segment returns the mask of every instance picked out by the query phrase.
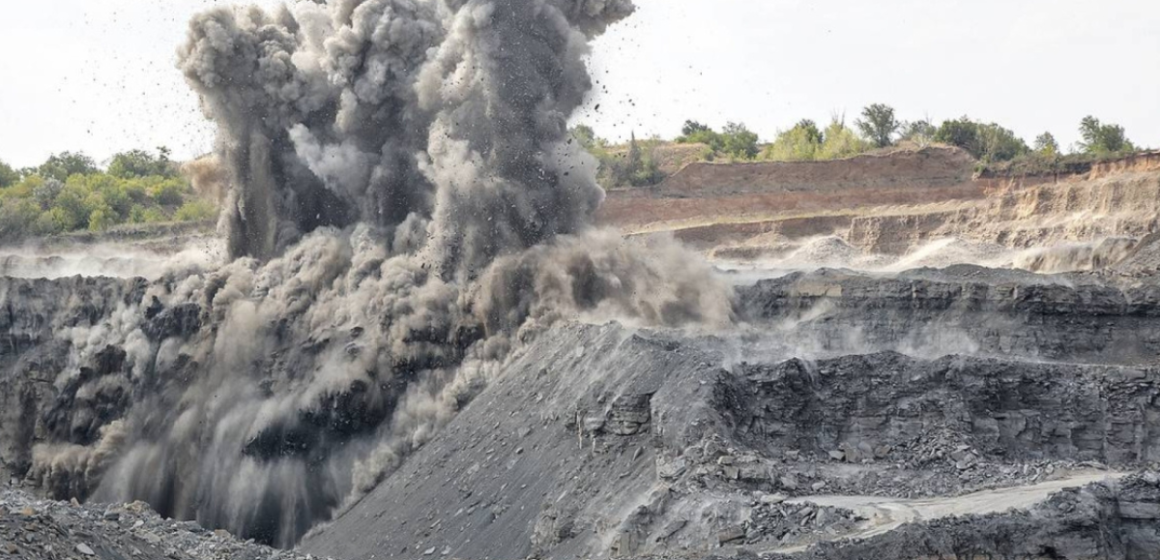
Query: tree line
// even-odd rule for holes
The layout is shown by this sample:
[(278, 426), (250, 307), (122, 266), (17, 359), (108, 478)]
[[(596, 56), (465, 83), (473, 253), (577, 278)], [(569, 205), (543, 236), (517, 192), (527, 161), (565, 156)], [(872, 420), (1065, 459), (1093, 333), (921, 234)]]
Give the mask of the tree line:
[(66, 152), (53, 155), (39, 166), (16, 169), (0, 160), (0, 241), (81, 230), (100, 231), (122, 224), (206, 220), (216, 215), (215, 204), (196, 195), (188, 179), (181, 175), (178, 165), (170, 159), (170, 151), (162, 146), (154, 153), (143, 150), (133, 150), (115, 155), (102, 170), (92, 158), (82, 153)]
[[(757, 134), (741, 123), (729, 122), (719, 131), (695, 120), (686, 121), (674, 143), (705, 145), (700, 159), (710, 161), (812, 161), (839, 159), (894, 146), (924, 147), (933, 144), (956, 146), (968, 152), (980, 162), (980, 168), (1016, 168), (1042, 172), (1061, 168), (1069, 163), (1116, 157), (1135, 152), (1137, 148), (1127, 137), (1123, 126), (1103, 122), (1092, 116), (1085, 117), (1079, 124), (1080, 142), (1065, 154), (1050, 131), (1042, 133), (1029, 145), (1011, 130), (996, 123), (978, 120), (965, 116), (936, 124), (927, 119), (907, 122), (897, 118), (894, 108), (877, 102), (865, 107), (851, 127), (842, 116), (833, 116), (824, 128), (811, 119), (803, 119), (787, 130), (779, 131), (772, 142), (762, 144)], [(573, 129), (573, 136), (600, 161), (599, 181), (607, 188), (658, 184), (664, 177), (657, 166), (655, 149), (669, 143), (656, 137), (640, 142), (633, 136), (625, 148), (616, 147), (597, 137), (590, 127), (580, 125)]]

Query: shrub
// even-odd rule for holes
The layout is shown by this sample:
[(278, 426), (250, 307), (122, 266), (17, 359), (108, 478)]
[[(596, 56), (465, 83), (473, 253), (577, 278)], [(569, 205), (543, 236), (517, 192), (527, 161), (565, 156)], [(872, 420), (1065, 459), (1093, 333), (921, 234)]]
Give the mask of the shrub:
[(82, 153), (63, 152), (59, 154), (50, 156), (48, 160), (36, 169), (36, 173), (45, 178), (53, 178), (63, 182), (73, 175), (86, 175), (100, 172), (92, 158)]
[(778, 161), (812, 161), (816, 159), (821, 148), (821, 134), (817, 132), (816, 125), (811, 131), (809, 126), (798, 125), (786, 131), (779, 133), (774, 142), (766, 146), (762, 155), (763, 159)]
[(18, 182), (21, 178), (21, 174), (16, 170), (2, 161), (0, 161), (0, 189), (8, 187)]
[(1011, 131), (995, 123), (985, 124), (974, 121), (965, 116), (957, 120), (944, 121), (935, 135), (936, 141), (962, 148), (984, 162), (1011, 160), (1030, 151), (1026, 143)]
[(17, 239), (25, 236), (39, 217), (40, 209), (31, 199), (18, 199), (8, 198), (0, 202), (0, 239)]
[(176, 167), (169, 159), (169, 149), (160, 146), (156, 157), (144, 150), (132, 150), (115, 155), (109, 165), (108, 173), (113, 176), (124, 179), (155, 176), (168, 178), (176, 176)]
[(806, 161), (840, 159), (863, 153), (871, 148), (871, 144), (863, 140), (839, 119), (835, 117), (824, 131), (819, 131), (813, 121), (807, 120), (800, 121), (794, 128), (781, 133), (773, 143), (767, 146), (762, 155), (763, 159), (778, 161)]
[(840, 120), (835, 117), (823, 133), (823, 140), (818, 155), (818, 159), (826, 160), (848, 158), (866, 152), (871, 148), (871, 144), (863, 140)]
[(119, 222), (116, 212), (109, 206), (102, 201), (95, 205), (88, 218), (88, 228), (92, 231), (103, 231), (115, 225)]
[[(23, 237), (29, 235), (46, 235), (82, 229), (101, 231), (125, 222), (141, 223), (169, 221), (171, 215), (180, 220), (204, 220), (216, 214), (212, 202), (196, 199), (188, 181), (176, 174), (174, 165), (168, 159), (168, 152), (162, 149), (158, 158), (141, 151), (126, 152), (115, 157), (110, 173), (100, 172), (86, 155), (66, 153), (53, 156), (39, 167), (20, 171), (16, 182), (0, 187), (0, 234), (6, 237)], [(6, 166), (0, 165), (0, 175), (4, 174)]]
[(1053, 135), (1049, 132), (1045, 132), (1034, 139), (1034, 153), (1039, 156), (1049, 158), (1057, 157), (1060, 153), (1059, 146)]
[(149, 193), (154, 202), (162, 206), (173, 207), (181, 205), (183, 200), (183, 189), (180, 181), (173, 179), (169, 179), (161, 182), (150, 189)]
[(173, 218), (177, 221), (199, 221), (211, 219), (216, 215), (217, 211), (215, 207), (206, 200), (187, 200), (175, 213)]

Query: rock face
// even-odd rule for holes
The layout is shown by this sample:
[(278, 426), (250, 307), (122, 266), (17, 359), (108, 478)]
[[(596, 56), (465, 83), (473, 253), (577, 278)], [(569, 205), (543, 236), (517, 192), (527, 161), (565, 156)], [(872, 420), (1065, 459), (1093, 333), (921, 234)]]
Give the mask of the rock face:
[(146, 281), (82, 277), (52, 280), (0, 277), (0, 472), (5, 480), (12, 476), (23, 477), (31, 467), (33, 442), (50, 440), (79, 445), (88, 445), (94, 441), (103, 427), (122, 415), (131, 397), (128, 383), (123, 373), (124, 351), (115, 347), (91, 348), (91, 359), (81, 366), (79, 375), (58, 388), (55, 384), (58, 374), (69, 365), (70, 332), (80, 333), (132, 302), (139, 301), (145, 291)]
[[(1006, 358), (951, 356), (927, 361), (892, 352), (821, 359), (727, 364), (736, 347), (719, 337), (688, 338), (661, 332), (635, 332), (612, 326), (568, 326), (545, 333), (508, 365), (507, 372), (391, 477), (335, 521), (306, 537), (303, 549), (348, 558), (405, 558), (433, 549), (458, 557), (616, 557), (716, 550), (726, 553), (780, 549), (832, 539), (871, 521), (838, 508), (782, 504), (786, 497), (819, 494), (938, 496), (986, 486), (1044, 480), (1082, 464), (1136, 468), (1160, 459), (1160, 375), (1153, 368), (1028, 362)], [(1023, 531), (1057, 534), (1065, 527), (1015, 515), (1024, 521)], [(1127, 515), (1151, 515), (1147, 499)], [(923, 530), (936, 531), (951, 521), (940, 521)], [(1072, 536), (1089, 541), (1099, 530)], [(918, 559), (924, 550), (915, 543), (910, 549)], [(990, 531), (976, 523), (963, 531)]]
[(1033, 363), (955, 356), (925, 361), (890, 352), (807, 362), (797, 359), (773, 365), (744, 365), (715, 389), (713, 403), (734, 433), (734, 438), (768, 455), (793, 451), (822, 460), (826, 457), (853, 462), (882, 460), (918, 462), (952, 458), (968, 466), (981, 459), (1009, 462), (1069, 459), (1127, 466), (1160, 461), (1160, 372), (1154, 369)]
[(1047, 277), (1016, 271), (997, 271), (963, 264), (941, 270), (920, 269), (885, 278), (844, 271), (824, 270), (811, 273), (796, 273), (741, 288), (739, 313), (755, 321), (795, 325), (792, 335), (832, 353), (846, 353), (882, 348), (897, 348), (912, 351), (924, 349), (937, 353), (968, 352), (1046, 359), (1119, 364), (1153, 363), (1160, 350), (1160, 287), (1150, 282), (1121, 288), (1087, 277)]

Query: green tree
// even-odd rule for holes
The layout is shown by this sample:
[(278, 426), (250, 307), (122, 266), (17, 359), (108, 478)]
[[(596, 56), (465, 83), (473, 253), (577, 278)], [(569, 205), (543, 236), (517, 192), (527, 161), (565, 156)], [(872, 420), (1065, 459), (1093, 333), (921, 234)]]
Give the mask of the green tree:
[(6, 198), (0, 201), (0, 240), (19, 239), (27, 235), (31, 230), (33, 225), (39, 217), (40, 209), (31, 199), (23, 198)]
[(28, 179), (35, 183), (32, 193), (33, 197), (43, 210), (49, 210), (62, 190), (64, 186), (62, 182), (54, 178), (44, 179), (38, 176), (33, 176)]
[(901, 126), (900, 133), (900, 140), (913, 142), (920, 145), (925, 145), (930, 143), (935, 137), (938, 131), (936, 127), (927, 120), (919, 120), (913, 122), (905, 123)]
[(625, 162), (625, 175), (631, 177), (632, 174), (639, 170), (642, 160), (640, 149), (635, 138), (635, 133), (631, 131)]
[(862, 112), (862, 118), (856, 121), (856, 125), (865, 137), (880, 148), (892, 145), (894, 135), (900, 129), (901, 124), (895, 117), (894, 109), (884, 104), (877, 103), (865, 107)]
[(1095, 155), (1106, 155), (1134, 151), (1134, 145), (1127, 139), (1123, 126), (1111, 124), (1104, 124), (1094, 117), (1089, 115), (1082, 119), (1080, 126), (1081, 140), (1080, 147), (1083, 152)]
[(959, 119), (944, 121), (938, 129), (934, 137), (935, 141), (964, 149), (977, 158), (981, 157), (982, 150), (978, 132), (978, 124), (965, 115)]
[(183, 186), (181, 182), (175, 179), (170, 179), (161, 182), (149, 189), (150, 195), (156, 203), (162, 206), (175, 207), (181, 205), (183, 198)]
[(38, 174), (46, 178), (53, 178), (63, 182), (73, 175), (85, 175), (100, 172), (95, 163), (90, 157), (81, 153), (64, 152), (52, 155), (37, 170)]
[(818, 144), (822, 143), (823, 136), (821, 132), (814, 121), (810, 119), (803, 119), (796, 124), (794, 128), (801, 129), (807, 136), (811, 142)]
[(593, 129), (589, 126), (581, 124), (574, 127), (571, 131), (571, 135), (579, 144), (579, 145), (587, 150), (590, 150), (596, 146), (598, 140)]
[(36, 235), (48, 235), (57, 234), (65, 231), (65, 224), (58, 219), (58, 215), (52, 211), (47, 211), (41, 213), (31, 227), (32, 233)]
[(1054, 136), (1049, 132), (1045, 132), (1037, 136), (1034, 142), (1033, 149), (1034, 153), (1040, 156), (1053, 158), (1060, 154), (1060, 148)]
[(710, 127), (699, 122), (691, 120), (687, 120), (684, 124), (682, 128), (681, 136), (686, 137), (690, 137), (700, 133), (711, 132)]
[(88, 228), (92, 231), (103, 231), (117, 224), (119, 220), (115, 211), (110, 207), (102, 202), (98, 201), (94, 206), (88, 218)]
[(1015, 135), (1012, 131), (994, 123), (980, 124), (978, 128), (978, 136), (981, 152), (981, 159), (988, 161), (1009, 161), (1018, 156), (1026, 154), (1030, 151), (1026, 143)]
[(982, 124), (965, 116), (957, 120), (944, 121), (935, 135), (935, 141), (959, 147), (971, 153), (975, 158), (988, 162), (1011, 160), (1030, 151), (1025, 142), (1009, 130), (995, 123)]
[(758, 145), (759, 136), (752, 132), (742, 123), (728, 122), (722, 131), (721, 136), (722, 140), (720, 151), (727, 155), (742, 159), (750, 160), (755, 158), (759, 152)]
[(124, 179), (138, 177), (158, 176), (163, 177), (172, 177), (176, 175), (176, 167), (169, 159), (170, 151), (165, 147), (158, 147), (158, 156), (154, 156), (145, 150), (132, 150), (114, 155), (109, 165), (108, 173), (113, 176)]
[(0, 160), (0, 188), (6, 188), (18, 182), (21, 178), (21, 174), (16, 170), (4, 162)]
[(66, 230), (88, 228), (88, 220), (92, 209), (89, 205), (90, 194), (83, 184), (75, 181), (66, 183), (56, 198), (50, 211), (54, 211)]
[(863, 140), (839, 118), (835, 117), (823, 133), (823, 140), (816, 159), (830, 160), (851, 157), (867, 151), (872, 146), (867, 142)]
[(764, 159), (776, 161), (812, 161), (818, 158), (818, 154), (822, 144), (822, 133), (817, 129), (816, 124), (809, 120), (803, 120), (790, 129), (779, 133), (776, 139), (766, 147), (762, 155)]

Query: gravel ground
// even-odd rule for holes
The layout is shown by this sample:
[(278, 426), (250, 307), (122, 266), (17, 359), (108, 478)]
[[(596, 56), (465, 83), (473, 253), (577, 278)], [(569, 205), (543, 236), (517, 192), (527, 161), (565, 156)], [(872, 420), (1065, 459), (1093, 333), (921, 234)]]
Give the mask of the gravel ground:
[(142, 502), (119, 505), (84, 504), (39, 500), (22, 491), (7, 489), (0, 492), (0, 559), (43, 560), (123, 560), (146, 559), (199, 560), (321, 560), (321, 557), (274, 549), (248, 541), (240, 541), (224, 531), (208, 531), (194, 522), (180, 522), (163, 519)]

